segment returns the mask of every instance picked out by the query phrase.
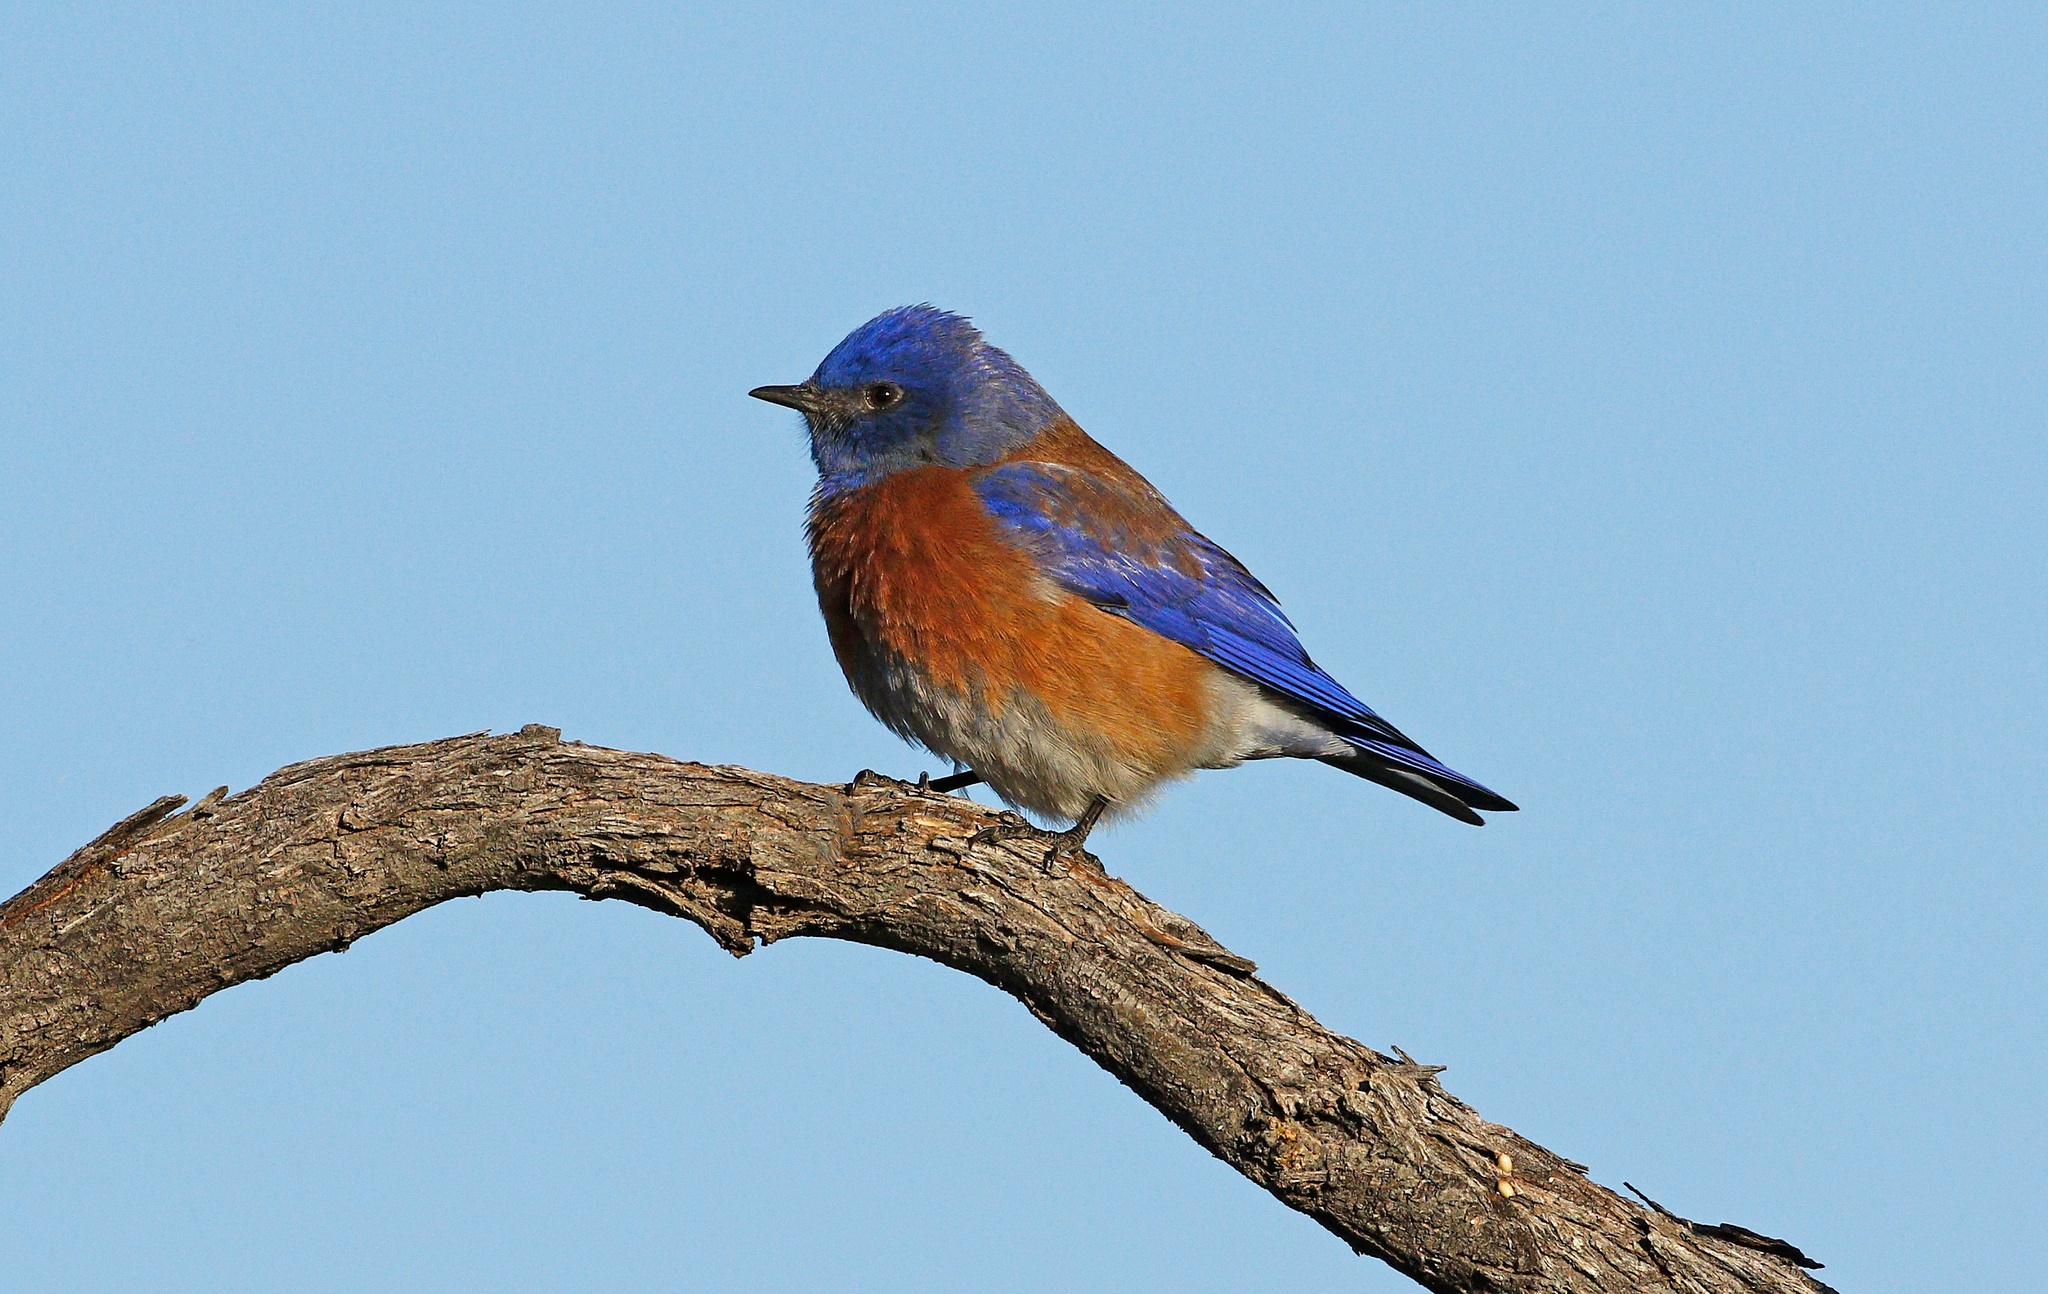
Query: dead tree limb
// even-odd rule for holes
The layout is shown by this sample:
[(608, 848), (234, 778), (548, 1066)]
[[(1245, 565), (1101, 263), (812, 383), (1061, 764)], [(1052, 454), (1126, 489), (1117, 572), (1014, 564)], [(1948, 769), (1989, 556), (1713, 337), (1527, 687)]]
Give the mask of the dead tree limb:
[(1731, 1225), (1705, 1226), (1626, 1200), (1589, 1180), (1580, 1167), (1488, 1121), (1440, 1088), (1432, 1068), (1328, 1032), (1197, 927), (1086, 865), (1042, 866), (1043, 846), (966, 844), (991, 811), (869, 774), (842, 788), (559, 741), (557, 731), (534, 726), (507, 737), (474, 736), (325, 758), (288, 767), (236, 796), (217, 791), (181, 814), (176, 796), (149, 805), (0, 907), (0, 1116), (22, 1091), (224, 987), (270, 974), (445, 900), (497, 890), (567, 890), (592, 898), (619, 898), (694, 921), (735, 955), (792, 935), (846, 939), (928, 957), (1001, 987), (1222, 1160), (1351, 1244), (1436, 1291), (1824, 1291), (1795, 1248)]

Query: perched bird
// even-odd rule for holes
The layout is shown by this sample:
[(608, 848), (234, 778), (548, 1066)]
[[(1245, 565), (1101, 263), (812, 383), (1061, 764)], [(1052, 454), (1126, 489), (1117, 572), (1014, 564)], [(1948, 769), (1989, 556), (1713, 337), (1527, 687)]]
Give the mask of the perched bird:
[(1511, 811), (1518, 806), (1441, 763), (1348, 692), (1309, 658), (1273, 595), (1236, 559), (1190, 526), (1142, 476), (1087, 435), (1021, 366), (961, 317), (926, 304), (887, 311), (848, 334), (802, 384), (758, 387), (750, 395), (803, 413), (819, 478), (807, 521), (815, 584), (834, 652), (854, 692), (885, 726), (972, 772), (934, 784), (947, 789), (982, 779), (1007, 803), (1074, 826), (1052, 836), (1053, 854), (1077, 851), (1098, 818), (1136, 806), (1164, 782), (1192, 771), (1281, 756), (1314, 759), (1390, 788), (1472, 825), (1484, 823), (1476, 810)]

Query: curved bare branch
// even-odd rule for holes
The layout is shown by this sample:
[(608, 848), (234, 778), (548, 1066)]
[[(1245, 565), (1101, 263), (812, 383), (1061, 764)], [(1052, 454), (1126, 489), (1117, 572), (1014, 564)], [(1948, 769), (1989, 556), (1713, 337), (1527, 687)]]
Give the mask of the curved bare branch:
[(928, 957), (1001, 987), (1222, 1160), (1351, 1244), (1437, 1291), (1822, 1291), (1795, 1248), (1734, 1226), (1706, 1227), (1627, 1200), (1590, 1181), (1580, 1167), (1482, 1118), (1439, 1086), (1434, 1069), (1330, 1033), (1197, 927), (1085, 864), (1045, 869), (1028, 843), (968, 845), (990, 810), (869, 774), (838, 788), (560, 741), (556, 730), (532, 726), (513, 736), (476, 735), (293, 764), (233, 797), (219, 790), (184, 812), (171, 796), (121, 822), (0, 908), (0, 1117), (24, 1090), (224, 987), (270, 974), (444, 900), (496, 890), (561, 890), (628, 901), (694, 921), (736, 955), (793, 935), (846, 939)]

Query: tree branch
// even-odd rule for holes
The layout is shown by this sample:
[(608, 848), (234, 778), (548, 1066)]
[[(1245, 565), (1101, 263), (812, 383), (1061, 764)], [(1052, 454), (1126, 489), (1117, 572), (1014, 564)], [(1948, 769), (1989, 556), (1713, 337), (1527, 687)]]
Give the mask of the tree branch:
[(1436, 1291), (1825, 1291), (1793, 1247), (1728, 1224), (1710, 1228), (1626, 1200), (1587, 1179), (1582, 1168), (1486, 1120), (1438, 1086), (1435, 1067), (1387, 1056), (1326, 1030), (1196, 926), (1087, 866), (1041, 866), (1042, 846), (965, 843), (991, 811), (867, 773), (843, 789), (559, 741), (558, 732), (533, 725), (516, 735), (467, 737), (325, 758), (285, 768), (237, 796), (218, 790), (182, 814), (171, 796), (129, 817), (0, 908), (0, 1117), (24, 1090), (226, 986), (265, 976), (447, 899), (498, 890), (560, 890), (625, 900), (696, 922), (735, 955), (792, 935), (840, 938), (928, 957), (1001, 987), (1221, 1159), (1346, 1241)]

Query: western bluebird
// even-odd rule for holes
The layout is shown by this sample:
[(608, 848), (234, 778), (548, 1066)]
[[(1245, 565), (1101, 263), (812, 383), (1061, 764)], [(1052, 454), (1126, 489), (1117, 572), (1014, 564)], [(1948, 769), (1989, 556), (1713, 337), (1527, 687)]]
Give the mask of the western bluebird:
[(1281, 756), (1315, 759), (1400, 792), (1468, 824), (1517, 806), (1436, 760), (1312, 662), (1273, 595), (1231, 555), (1192, 528), (1142, 476), (1087, 435), (1019, 364), (961, 317), (921, 304), (887, 311), (850, 333), (800, 385), (756, 387), (750, 395), (803, 413), (819, 478), (807, 519), (815, 585), (833, 648), (853, 691), (886, 727), (973, 772), (1009, 804), (1076, 825), (1056, 838), (1055, 853), (1078, 849), (1098, 817), (1136, 806), (1165, 781), (1198, 770)]

